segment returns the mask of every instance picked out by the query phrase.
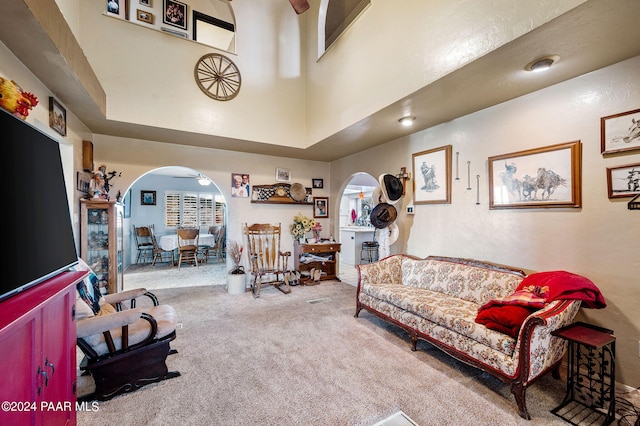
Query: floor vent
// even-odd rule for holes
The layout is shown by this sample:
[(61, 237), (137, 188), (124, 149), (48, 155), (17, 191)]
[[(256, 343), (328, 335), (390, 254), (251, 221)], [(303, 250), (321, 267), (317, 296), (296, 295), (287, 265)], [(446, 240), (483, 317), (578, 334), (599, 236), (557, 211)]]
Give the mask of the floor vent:
[(325, 303), (330, 301), (332, 299), (328, 298), (317, 298), (319, 299), (315, 299), (307, 300), (307, 303), (312, 304)]

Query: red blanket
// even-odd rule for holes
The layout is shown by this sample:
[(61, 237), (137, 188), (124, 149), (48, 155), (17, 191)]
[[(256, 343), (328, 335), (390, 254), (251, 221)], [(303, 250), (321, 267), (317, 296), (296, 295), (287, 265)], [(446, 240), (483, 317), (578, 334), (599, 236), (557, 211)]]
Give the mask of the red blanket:
[(551, 301), (564, 299), (581, 300), (584, 307), (597, 309), (606, 307), (605, 299), (595, 284), (587, 278), (564, 271), (552, 271), (533, 274), (526, 277), (511, 295), (490, 301), (480, 307), (475, 321), (491, 329), (516, 337), (520, 326), (529, 314), (542, 307)]

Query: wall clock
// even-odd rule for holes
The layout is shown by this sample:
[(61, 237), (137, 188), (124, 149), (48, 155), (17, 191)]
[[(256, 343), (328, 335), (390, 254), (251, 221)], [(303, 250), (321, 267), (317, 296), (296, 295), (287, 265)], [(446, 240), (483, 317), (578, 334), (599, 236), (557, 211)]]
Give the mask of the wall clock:
[(195, 79), (199, 88), (208, 96), (214, 99), (222, 101), (230, 100), (237, 96), (241, 85), (241, 75), (236, 65), (227, 57), (223, 55), (215, 53), (210, 53), (201, 57), (196, 64), (194, 71)]

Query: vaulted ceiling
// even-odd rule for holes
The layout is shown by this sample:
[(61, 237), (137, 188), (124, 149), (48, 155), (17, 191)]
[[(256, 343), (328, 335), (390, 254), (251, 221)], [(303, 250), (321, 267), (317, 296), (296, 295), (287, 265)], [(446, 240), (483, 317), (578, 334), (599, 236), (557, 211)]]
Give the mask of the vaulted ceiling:
[[(640, 55), (640, 10), (637, 0), (590, 0), (528, 33), (361, 120), (304, 149), (298, 149), (186, 132), (170, 131), (132, 124), (111, 122), (105, 118), (106, 96), (60, 12), (53, 1), (27, 0), (0, 0), (3, 10), (0, 16), (0, 38), (23, 63), (54, 93), (64, 93), (64, 104), (94, 133), (178, 143), (188, 140), (193, 145), (315, 160), (331, 161), (500, 103), (635, 56)], [(543, 50), (559, 55), (561, 59), (549, 72), (534, 78), (516, 78), (530, 59), (530, 52)], [(398, 106), (411, 101), (417, 119), (413, 127), (405, 128), (397, 124)]]

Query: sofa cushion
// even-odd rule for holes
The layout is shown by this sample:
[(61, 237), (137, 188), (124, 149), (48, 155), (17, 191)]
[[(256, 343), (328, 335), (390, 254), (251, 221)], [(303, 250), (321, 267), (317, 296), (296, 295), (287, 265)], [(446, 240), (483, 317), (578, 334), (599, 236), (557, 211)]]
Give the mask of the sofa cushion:
[(362, 293), (411, 313), (499, 351), (509, 356), (513, 354), (516, 342), (514, 338), (503, 333), (495, 331), (475, 322), (479, 304), (451, 296), (445, 293), (412, 286), (397, 284), (364, 284), (361, 289)]
[(513, 292), (523, 280), (523, 276), (516, 273), (504, 270), (496, 270), (467, 263), (428, 258), (424, 259), (416, 259), (405, 257), (402, 261), (402, 283), (408, 286), (427, 289), (439, 292), (481, 305), (493, 299), (507, 296)]

